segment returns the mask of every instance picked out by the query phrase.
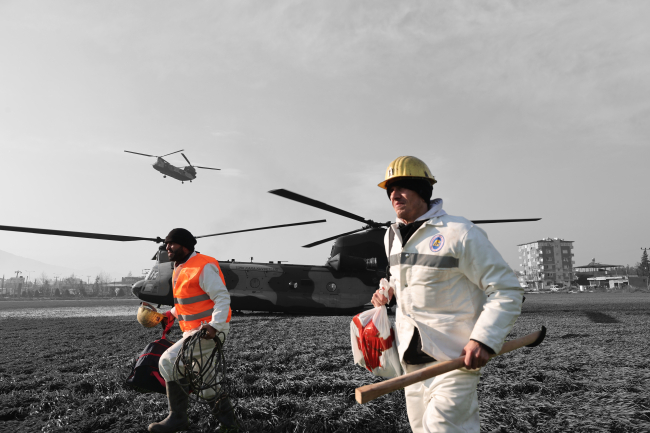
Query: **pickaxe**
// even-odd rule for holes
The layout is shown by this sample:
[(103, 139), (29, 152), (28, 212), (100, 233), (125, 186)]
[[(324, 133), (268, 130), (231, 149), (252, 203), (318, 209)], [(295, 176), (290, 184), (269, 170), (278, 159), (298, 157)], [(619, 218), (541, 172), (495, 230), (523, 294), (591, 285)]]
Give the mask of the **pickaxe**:
[[(424, 368), (420, 370), (378, 383), (363, 386), (356, 389), (355, 394), (356, 401), (360, 404), (364, 404), (381, 396), (421, 381), (464, 367), (464, 357), (460, 357), (448, 361), (444, 361), (432, 366)], [(546, 327), (542, 326), (541, 330), (511, 341), (505, 342), (501, 350), (498, 354), (491, 355), (489, 359), (523, 347), (534, 347), (540, 344), (544, 340), (546, 333)]]

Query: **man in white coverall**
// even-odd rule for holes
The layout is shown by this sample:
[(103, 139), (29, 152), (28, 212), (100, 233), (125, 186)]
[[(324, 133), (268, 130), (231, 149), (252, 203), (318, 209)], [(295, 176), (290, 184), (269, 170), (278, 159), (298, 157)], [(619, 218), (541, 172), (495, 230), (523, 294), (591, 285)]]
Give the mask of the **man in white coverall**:
[[(174, 365), (185, 340), (201, 330), (207, 331), (199, 347), (196, 343), (193, 358), (205, 358), (210, 355), (216, 343), (213, 339), (218, 335), (223, 342), (228, 334), (231, 315), (229, 294), (217, 260), (194, 251), (196, 240), (190, 232), (182, 228), (172, 229), (165, 240), (166, 248), (170, 261), (174, 261), (173, 284), (174, 306), (170, 312), (178, 321), (184, 337), (164, 352), (159, 361), (159, 370), (166, 383), (170, 415), (160, 422), (150, 424), (148, 428), (150, 432), (175, 432), (187, 429), (189, 424), (187, 412), (189, 400), (188, 393), (188, 381), (175, 371)], [(224, 398), (217, 402), (213, 410), (223, 428), (236, 429), (237, 425), (229, 398)], [(215, 396), (214, 392), (207, 396), (208, 390), (202, 392), (202, 397), (209, 399)]]
[[(435, 180), (425, 163), (411, 155), (395, 159), (388, 167), (384, 181), (378, 185), (386, 190), (397, 216), (396, 221), (386, 232), (385, 244), (390, 266), (391, 284), (388, 298), (396, 297), (396, 331), (400, 360), (406, 374), (442, 362), (464, 355), (465, 367), (406, 387), (405, 392), (408, 417), (413, 432), (480, 432), (480, 427), (476, 387), (480, 377), (480, 369), (488, 362), (490, 354), (498, 353), (521, 310), (523, 291), (514, 273), (488, 239), (484, 231), (465, 218), (449, 215), (442, 209), (442, 199), (429, 200)], [(386, 304), (389, 300), (377, 291), (371, 301), (376, 306)]]

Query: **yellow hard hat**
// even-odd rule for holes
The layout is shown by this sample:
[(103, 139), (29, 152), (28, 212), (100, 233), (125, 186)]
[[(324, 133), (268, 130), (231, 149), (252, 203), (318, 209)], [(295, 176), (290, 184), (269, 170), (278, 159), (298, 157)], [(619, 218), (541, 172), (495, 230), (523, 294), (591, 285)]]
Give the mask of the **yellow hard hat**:
[(437, 182), (426, 164), (421, 160), (412, 156), (400, 156), (391, 162), (386, 170), (384, 181), (378, 184), (379, 187), (386, 189), (386, 185), (389, 181), (401, 178), (426, 179), (432, 186)]
[(155, 307), (145, 302), (143, 302), (138, 309), (137, 316), (138, 321), (143, 327), (147, 328), (151, 328), (157, 325), (162, 321), (165, 316), (157, 311)]

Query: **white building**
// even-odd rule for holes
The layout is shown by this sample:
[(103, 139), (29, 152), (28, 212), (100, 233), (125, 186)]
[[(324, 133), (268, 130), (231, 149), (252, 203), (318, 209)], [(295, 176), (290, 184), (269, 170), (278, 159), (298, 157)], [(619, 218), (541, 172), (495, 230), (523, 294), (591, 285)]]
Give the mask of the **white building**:
[(629, 280), (627, 276), (601, 276), (597, 277), (593, 277), (587, 278), (590, 287), (594, 287), (614, 289), (620, 288), (629, 285)]
[(573, 269), (573, 260), (572, 245), (573, 241), (569, 241), (557, 238), (546, 238), (536, 241), (518, 245), (519, 257), (521, 261), (520, 265), (523, 269), (527, 286), (539, 289), (544, 288), (548, 288), (555, 285), (562, 287), (566, 287), (570, 286), (574, 278)]

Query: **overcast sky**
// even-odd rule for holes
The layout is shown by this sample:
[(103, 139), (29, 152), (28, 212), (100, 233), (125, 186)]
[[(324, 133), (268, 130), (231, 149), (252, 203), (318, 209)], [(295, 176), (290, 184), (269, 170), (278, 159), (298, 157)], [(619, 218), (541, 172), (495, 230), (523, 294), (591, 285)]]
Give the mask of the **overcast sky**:
[[(648, 233), (650, 138), (650, 3), (643, 1), (346, 1), (15, 1), (0, 1), (0, 224), (163, 238), (172, 227), (185, 227), (197, 235), (326, 218), (326, 224), (216, 237), (198, 242), (198, 250), (222, 260), (286, 261), (302, 264), (324, 264), (333, 243), (305, 250), (301, 245), (361, 227), (354, 221), (266, 193), (282, 187), (379, 222), (395, 218), (384, 190), (377, 187), (390, 161), (401, 155), (415, 155), (427, 163), (438, 180), (433, 196), (443, 198), (446, 212), (474, 219), (542, 217), (542, 222), (482, 226), (509, 264), (520, 271), (517, 245), (550, 236), (574, 241), (575, 265), (587, 264), (594, 256), (600, 263), (635, 264), (650, 241)], [(77, 269), (98, 267), (117, 276), (149, 268), (156, 244), (148, 242), (125, 243), (0, 232), (0, 250), (49, 263)], [(180, 149), (193, 164), (219, 168), (223, 171), (200, 170), (195, 182), (182, 184), (152, 169), (153, 158), (129, 154), (124, 149), (160, 156)], [(168, 158), (171, 163), (186, 165), (179, 153)]]

